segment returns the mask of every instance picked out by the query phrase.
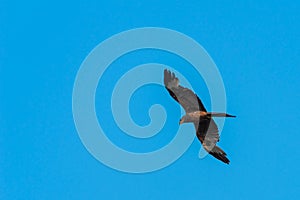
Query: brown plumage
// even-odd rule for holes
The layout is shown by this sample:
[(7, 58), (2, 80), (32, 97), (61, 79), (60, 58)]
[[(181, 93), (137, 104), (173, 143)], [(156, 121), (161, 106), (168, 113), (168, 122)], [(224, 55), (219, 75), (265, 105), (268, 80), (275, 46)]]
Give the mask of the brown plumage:
[(225, 163), (229, 164), (229, 160), (226, 155), (224, 151), (215, 144), (219, 141), (219, 134), (218, 128), (212, 117), (236, 117), (225, 113), (221, 113), (207, 112), (207, 111), (198, 96), (192, 91), (179, 85), (179, 81), (175, 74), (165, 69), (164, 72), (164, 84), (170, 95), (185, 109), (186, 115), (181, 118), (179, 124), (191, 122), (195, 125), (196, 133), (197, 137), (202, 144), (205, 150), (211, 155)]

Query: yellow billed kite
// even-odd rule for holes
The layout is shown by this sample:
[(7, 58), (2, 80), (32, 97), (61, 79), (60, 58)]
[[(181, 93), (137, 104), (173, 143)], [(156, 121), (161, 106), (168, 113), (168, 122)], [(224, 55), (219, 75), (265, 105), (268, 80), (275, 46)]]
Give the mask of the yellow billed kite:
[(192, 122), (195, 126), (197, 138), (199, 139), (203, 146), (206, 151), (213, 156), (218, 159), (225, 163), (229, 164), (230, 160), (226, 157), (226, 153), (220, 148), (216, 144), (219, 140), (219, 134), (218, 128), (212, 117), (236, 117), (225, 113), (207, 112), (204, 106), (198, 96), (192, 91), (179, 85), (179, 79), (175, 75), (175, 74), (165, 69), (164, 72), (164, 84), (169, 93), (184, 109), (186, 113), (180, 120), (179, 124)]

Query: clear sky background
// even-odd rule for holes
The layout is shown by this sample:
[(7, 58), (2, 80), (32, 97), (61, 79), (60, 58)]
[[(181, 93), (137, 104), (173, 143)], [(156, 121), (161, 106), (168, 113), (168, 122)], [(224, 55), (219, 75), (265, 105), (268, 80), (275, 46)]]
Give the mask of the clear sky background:
[[(55, 1), (15, 1), (1, 0), (0, 5), (0, 199), (211, 199), (300, 199), (300, 167), (299, 133), (300, 113), (298, 106), (300, 97), (299, 88), (300, 3), (296, 1), (265, 1), (261, 4), (250, 1), (191, 1), (152, 1), (147, 3), (140, 1), (73, 1), (67, 2)], [(83, 60), (97, 44), (116, 33), (129, 29), (146, 26), (164, 27), (179, 31), (192, 37), (206, 49), (217, 65), (223, 78), (227, 94), (227, 107), (229, 113), (237, 115), (236, 119), (227, 119), (221, 137), (220, 146), (227, 152), (231, 161), (230, 165), (226, 165), (210, 156), (200, 160), (197, 155), (201, 144), (196, 140), (182, 157), (170, 166), (159, 171), (146, 174), (129, 174), (110, 169), (92, 157), (81, 143), (74, 125), (72, 113), (72, 90), (76, 74)], [(174, 67), (188, 78), (208, 109), (210, 105), (210, 97), (201, 77), (195, 76), (188, 65), (174, 56), (158, 51), (141, 51), (129, 55), (119, 60), (107, 70), (98, 88), (96, 105), (98, 114), (104, 116), (105, 128), (111, 140), (125, 149), (140, 151), (159, 148), (172, 139), (177, 129), (180, 112), (179, 107), (162, 87), (147, 87), (136, 92), (132, 98), (130, 110), (137, 123), (143, 125), (149, 123), (148, 108), (154, 103), (161, 103), (170, 114), (165, 128), (159, 135), (140, 145), (137, 141), (123, 134), (111, 120), (110, 103), (107, 95), (111, 92), (113, 77), (121, 75), (119, 66), (126, 66), (123, 70), (151, 61), (165, 64)]]

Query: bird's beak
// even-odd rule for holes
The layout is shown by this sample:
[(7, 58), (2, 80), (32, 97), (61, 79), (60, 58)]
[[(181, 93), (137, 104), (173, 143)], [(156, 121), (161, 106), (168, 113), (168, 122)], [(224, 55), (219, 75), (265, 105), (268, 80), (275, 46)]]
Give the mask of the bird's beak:
[(179, 125), (183, 124), (184, 120), (182, 119), (180, 119), (179, 124)]

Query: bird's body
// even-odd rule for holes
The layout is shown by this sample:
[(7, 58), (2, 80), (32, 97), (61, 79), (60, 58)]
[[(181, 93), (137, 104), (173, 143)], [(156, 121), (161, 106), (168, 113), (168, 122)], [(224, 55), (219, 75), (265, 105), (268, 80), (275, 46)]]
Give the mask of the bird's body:
[(195, 126), (196, 132), (197, 137), (202, 144), (205, 150), (216, 158), (228, 164), (230, 162), (226, 155), (224, 151), (215, 144), (219, 141), (219, 135), (217, 126), (212, 117), (235, 117), (235, 116), (224, 113), (207, 112), (204, 106), (198, 96), (192, 91), (179, 85), (179, 81), (175, 74), (167, 70), (164, 70), (164, 84), (169, 93), (184, 109), (186, 113), (180, 120), (179, 124), (192, 122)]

